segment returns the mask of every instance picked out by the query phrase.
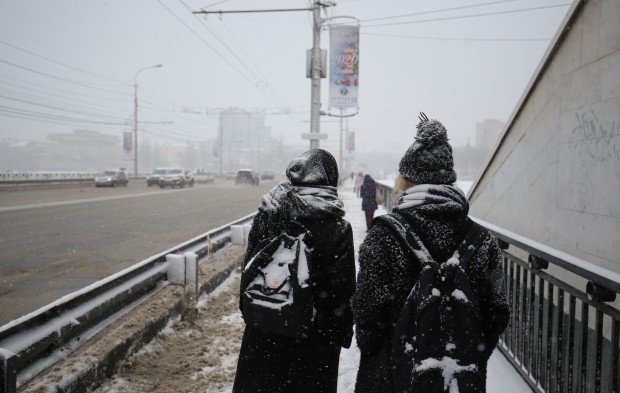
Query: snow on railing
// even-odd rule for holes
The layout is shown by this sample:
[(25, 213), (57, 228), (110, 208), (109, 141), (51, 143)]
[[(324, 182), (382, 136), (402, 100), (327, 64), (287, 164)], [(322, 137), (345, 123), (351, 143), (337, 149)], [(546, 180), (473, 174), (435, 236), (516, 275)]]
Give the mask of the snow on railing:
[[(76, 349), (79, 339), (89, 337), (111, 323), (131, 308), (171, 282), (178, 274), (174, 271), (178, 266), (170, 256), (174, 254), (189, 255), (194, 264), (210, 254), (218, 251), (231, 243), (232, 227), (247, 224), (253, 219), (255, 212), (235, 221), (205, 233), (142, 261), (130, 267), (65, 296), (35, 311), (10, 322), (0, 327), (0, 393), (14, 393), (17, 388), (56, 360), (60, 351), (64, 351), (63, 356)], [(117, 318), (109, 318), (113, 314)]]
[[(511, 308), (510, 322), (506, 330), (502, 333), (498, 347), (535, 392), (620, 392), (620, 311), (608, 303), (614, 302), (620, 290), (620, 276), (616, 273), (500, 227), (472, 217), (476, 221), (485, 227), (497, 238), (503, 253), (503, 269), (508, 300)], [(385, 207), (389, 211), (394, 205), (392, 186), (378, 181), (378, 189), (385, 197)], [(580, 289), (568, 283), (576, 281), (585, 285)], [(526, 261), (519, 257), (524, 254), (528, 256)]]

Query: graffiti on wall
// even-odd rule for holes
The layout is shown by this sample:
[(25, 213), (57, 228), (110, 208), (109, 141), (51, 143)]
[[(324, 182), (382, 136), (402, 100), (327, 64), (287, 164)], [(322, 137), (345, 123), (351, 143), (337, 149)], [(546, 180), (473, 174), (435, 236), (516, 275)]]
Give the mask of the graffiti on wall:
[(617, 202), (617, 196), (620, 192), (620, 121), (617, 109), (614, 103), (600, 103), (596, 105), (580, 108), (573, 112), (564, 114), (563, 128), (569, 131), (568, 140), (560, 145), (558, 167), (558, 201), (561, 208), (575, 211), (620, 218), (620, 206)]

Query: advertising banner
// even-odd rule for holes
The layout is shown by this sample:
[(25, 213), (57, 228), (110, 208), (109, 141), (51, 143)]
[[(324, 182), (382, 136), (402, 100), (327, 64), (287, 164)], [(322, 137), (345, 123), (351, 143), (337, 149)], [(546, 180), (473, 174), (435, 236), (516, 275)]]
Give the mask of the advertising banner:
[(359, 26), (330, 26), (330, 35), (329, 100), (329, 108), (358, 108), (359, 64)]
[(347, 155), (354, 153), (355, 149), (355, 132), (353, 131), (347, 131), (346, 136), (346, 151)]
[(131, 154), (133, 151), (133, 132), (129, 131), (125, 131), (124, 133), (123, 131), (123, 150), (125, 154)]

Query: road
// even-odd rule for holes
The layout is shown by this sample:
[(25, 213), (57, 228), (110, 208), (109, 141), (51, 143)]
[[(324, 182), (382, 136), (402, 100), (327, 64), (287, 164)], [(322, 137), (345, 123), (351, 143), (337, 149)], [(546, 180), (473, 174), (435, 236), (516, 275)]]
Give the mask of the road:
[(235, 186), (232, 181), (222, 181), (202, 186), (198, 184), (193, 188), (171, 189), (148, 188), (144, 183), (131, 182), (127, 188), (110, 188), (78, 187), (69, 189), (35, 190), (0, 193), (0, 325), (45, 305), (56, 299), (193, 237), (255, 211), (259, 204), (261, 195), (269, 190), (276, 182), (262, 182), (260, 186)]

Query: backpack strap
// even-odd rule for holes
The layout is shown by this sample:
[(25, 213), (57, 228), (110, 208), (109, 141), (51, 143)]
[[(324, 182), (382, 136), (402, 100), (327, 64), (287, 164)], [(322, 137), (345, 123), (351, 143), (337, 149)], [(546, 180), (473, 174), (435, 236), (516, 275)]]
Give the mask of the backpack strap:
[(457, 249), (460, 264), (465, 271), (469, 263), (484, 241), (486, 237), (486, 232), (483, 227), (472, 220), (468, 216), (466, 224), (469, 228), (465, 236)]

